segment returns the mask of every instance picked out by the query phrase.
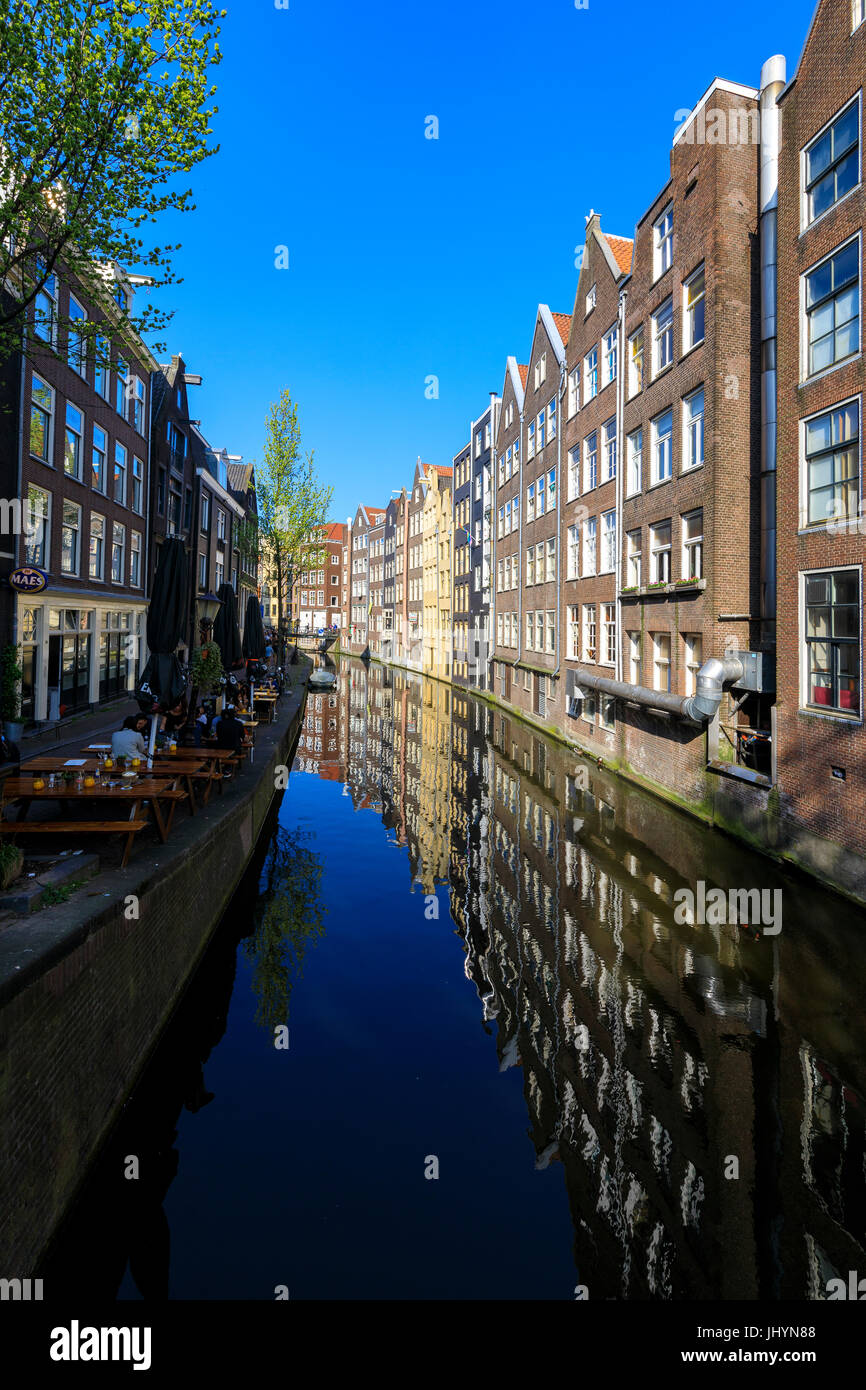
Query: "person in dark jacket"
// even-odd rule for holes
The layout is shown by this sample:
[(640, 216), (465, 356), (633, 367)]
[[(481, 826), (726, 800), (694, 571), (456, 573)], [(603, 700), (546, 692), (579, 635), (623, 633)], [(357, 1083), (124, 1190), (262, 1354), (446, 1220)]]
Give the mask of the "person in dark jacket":
[(215, 726), (215, 731), (218, 747), (238, 752), (249, 743), (246, 728), (236, 717), (234, 706), (227, 705)]

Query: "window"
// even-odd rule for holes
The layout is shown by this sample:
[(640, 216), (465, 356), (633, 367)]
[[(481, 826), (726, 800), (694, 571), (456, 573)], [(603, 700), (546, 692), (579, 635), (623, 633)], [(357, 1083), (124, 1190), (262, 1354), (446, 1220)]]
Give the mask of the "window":
[(607, 386), (615, 380), (617, 373), (617, 325), (613, 325), (603, 338), (603, 386)]
[(597, 642), (596, 609), (595, 604), (583, 605), (583, 660), (595, 663), (597, 655)]
[(144, 383), (140, 378), (136, 377), (131, 380), (130, 390), (131, 394), (131, 422), (136, 430), (140, 433), (144, 433), (145, 407), (145, 388)]
[(627, 634), (628, 640), (628, 662), (629, 682), (634, 685), (640, 685), (642, 681), (641, 658), (641, 635), (639, 631), (631, 631)]
[(535, 547), (528, 547), (526, 554), (526, 582), (527, 586), (531, 586), (536, 583), (535, 570)]
[[(547, 507), (548, 511), (554, 510), (556, 499), (556, 469), (554, 468), (548, 471), (547, 484), (547, 492), (548, 496)], [(541, 482), (543, 486), (543, 480)]]
[(639, 588), (641, 583), (641, 532), (639, 528), (626, 533), (626, 587)]
[(536, 582), (540, 584), (544, 582), (545, 572), (545, 546), (543, 542), (538, 542), (535, 548), (536, 572)]
[(863, 22), (866, 17), (866, 0), (852, 0), (852, 32), (858, 28)]
[(600, 710), (599, 714), (600, 722), (603, 727), (611, 730), (615, 729), (615, 721), (616, 701), (614, 697), (607, 695), (600, 696)]
[(546, 379), (546, 353), (542, 353), (535, 363), (534, 370), (534, 384), (536, 391)]
[(652, 483), (656, 484), (671, 478), (672, 470), (672, 410), (669, 409), (652, 421)]
[(545, 476), (543, 472), (537, 481), (536, 519), (544, 515), (546, 505), (545, 480)]
[(67, 354), (67, 360), (70, 367), (81, 375), (86, 377), (87, 357), (87, 340), (86, 336), (77, 325), (86, 322), (87, 316), (83, 307), (70, 294), (69, 305), (69, 320)]
[(25, 564), (47, 569), (50, 550), (49, 520), (50, 514), (50, 494), (30, 483), (28, 490), (28, 528), (25, 534), (24, 549)]
[[(498, 514), (498, 525), (497, 534), (498, 538), (502, 538), (504, 534), (504, 506), (500, 506)], [(203, 529), (205, 529), (203, 525)]]
[(807, 375), (812, 375), (848, 358), (859, 349), (859, 248), (856, 238), (822, 262), (806, 276), (805, 308), (806, 314)]
[(584, 493), (597, 487), (597, 432), (593, 431), (584, 442)]
[(642, 480), (642, 429), (640, 428), (627, 436), (627, 461), (626, 496), (633, 496), (641, 492)]
[(556, 436), (557, 408), (556, 396), (550, 400), (547, 409), (547, 438), (548, 442), (552, 441)]
[(535, 520), (535, 484), (534, 482), (527, 488), (527, 497), (526, 518), (527, 522)]
[(615, 417), (605, 423), (602, 430), (604, 467), (603, 480), (608, 481), (614, 479), (616, 475), (616, 455), (617, 451), (616, 434), (616, 421)]
[(130, 586), (141, 587), (141, 560), (142, 534), (136, 531), (131, 531), (130, 561)]
[(684, 351), (688, 351), (702, 341), (705, 335), (705, 272), (702, 265), (683, 285), (683, 305), (684, 321), (683, 325)]
[(535, 615), (536, 620), (535, 649), (540, 652), (544, 652), (545, 614), (543, 610), (538, 610)]
[(203, 491), (201, 499), (201, 518), (200, 527), (201, 531), (206, 532), (209, 530), (210, 520), (210, 494)]
[(601, 659), (603, 664), (610, 665), (615, 665), (616, 661), (616, 605), (612, 603), (604, 603), (602, 607), (602, 636), (603, 642)]
[(512, 529), (511, 521), (512, 509), (512, 502), (510, 501), (505, 503), (505, 530), (506, 534), (510, 533)]
[(598, 348), (594, 346), (584, 359), (584, 403), (594, 398), (598, 392)]
[(126, 404), (128, 393), (129, 371), (128, 365), (125, 360), (119, 357), (116, 366), (115, 397), (115, 408), (118, 414), (126, 419)]
[(550, 583), (555, 581), (556, 573), (556, 537), (550, 537), (546, 544), (545, 569), (545, 581)]
[(568, 419), (578, 412), (579, 408), (579, 389), (580, 371), (579, 367), (575, 367), (568, 373), (567, 409)]
[(703, 577), (702, 555), (703, 551), (703, 510), (699, 509), (682, 516), (682, 577), (689, 579), (699, 579)]
[(825, 522), (829, 518), (851, 521), (859, 515), (859, 406), (857, 402), (850, 402), (805, 422), (806, 489), (807, 493), (806, 524)]
[(47, 463), (51, 464), (52, 443), (52, 425), (54, 409), (54, 394), (52, 389), (34, 374), (32, 379), (30, 433), (30, 453)]
[(854, 570), (837, 570), (805, 575), (805, 671), (807, 680), (806, 703), (812, 707), (856, 713), (860, 706), (860, 602), (858, 573)]
[(616, 567), (616, 511), (612, 509), (602, 514), (601, 557), (601, 565), (600, 572), (613, 572)]
[(84, 424), (83, 413), (67, 401), (66, 410), (66, 422), (64, 452), (64, 471), (66, 475), (80, 481), (82, 470), (82, 440)]
[(529, 651), (533, 650), (534, 644), (535, 618), (534, 612), (527, 612), (526, 617), (526, 646)]
[[(139, 514), (143, 514), (143, 488), (144, 464), (142, 460), (133, 455), (132, 474), (132, 495), (131, 504), (134, 511)], [(190, 493), (187, 489), (188, 507), (188, 512)], [(185, 526), (189, 527), (188, 516), (185, 521)]]
[(585, 301), (585, 316), (587, 316), (593, 311), (596, 306), (597, 300), (597, 285), (593, 284), (586, 296)]
[(217, 510), (217, 540), (226, 541), (226, 523), (227, 517), (225, 511), (218, 507)]
[(107, 434), (98, 426), (94, 424), (93, 429), (92, 458), (92, 486), (95, 491), (105, 494), (106, 488)]
[(567, 536), (567, 572), (566, 577), (569, 581), (579, 578), (579, 527), (575, 524), (568, 527)]
[(91, 579), (103, 581), (104, 571), (105, 518), (92, 512), (90, 520), (90, 548), (89, 575)]
[(653, 376), (657, 376), (671, 365), (673, 360), (673, 299), (668, 299), (656, 312), (652, 317)]
[(643, 389), (644, 330), (641, 326), (629, 339), (628, 370), (628, 393), (630, 399)]
[(669, 583), (671, 572), (671, 524), (670, 519), (650, 526), (650, 562), (651, 570), (650, 583)]
[(653, 232), (654, 267), (654, 279), (658, 279), (671, 266), (673, 257), (673, 225), (672, 204), (669, 204), (658, 220), (654, 223)]
[(570, 605), (568, 609), (567, 624), (567, 658), (579, 661), (580, 652), (579, 645), (580, 638), (579, 615), (579, 605)]
[(112, 582), (123, 583), (125, 576), (125, 528), (122, 524), (114, 522), (112, 530)]
[(36, 294), (34, 304), (34, 333), (44, 341), (56, 347), (57, 325), (57, 277), (53, 274), (46, 276), (42, 287)]
[(555, 610), (548, 610), (546, 616), (546, 652), (550, 654), (555, 654), (556, 648), (556, 617)]
[(856, 98), (835, 119), (805, 150), (806, 223), (810, 223), (823, 214), (856, 186), (859, 181), (859, 107)]
[(577, 446), (569, 450), (568, 485), (568, 501), (574, 500), (579, 496), (580, 490), (580, 448)]
[(582, 572), (584, 577), (596, 574), (596, 554), (597, 518), (589, 518), (584, 522), (583, 535), (583, 563)]
[(125, 506), (126, 502), (127, 472), (127, 450), (119, 441), (115, 441), (114, 484), (114, 501)]
[(686, 686), (686, 695), (694, 695), (697, 691), (697, 677), (702, 661), (702, 637), (698, 634), (684, 634)]
[(62, 515), (61, 550), (61, 573), (76, 576), (79, 570), (79, 541), (81, 518), (81, 508), (73, 502), (64, 500)]
[(166, 468), (160, 467), (158, 471), (157, 488), (157, 510), (159, 514), (164, 514), (166, 502)]
[(701, 387), (683, 400), (683, 471), (701, 466), (704, 461), (704, 388)]
[(110, 344), (105, 338), (98, 336), (95, 341), (94, 388), (97, 394), (108, 401), (110, 390)]
[(656, 633), (652, 635), (653, 651), (653, 689), (660, 691), (670, 692), (670, 646), (671, 640), (669, 634)]

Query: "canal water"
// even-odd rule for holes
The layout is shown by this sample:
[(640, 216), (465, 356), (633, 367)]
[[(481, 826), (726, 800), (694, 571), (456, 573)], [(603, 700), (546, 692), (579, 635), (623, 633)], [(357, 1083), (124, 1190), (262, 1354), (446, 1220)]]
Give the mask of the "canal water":
[[(289, 783), (248, 874), (121, 1119), (40, 1269), (48, 1290), (122, 1299), (272, 1299), (284, 1288), (291, 1298), (824, 1299), (829, 1279), (866, 1268), (866, 1192), (863, 914), (664, 805), (469, 694), (405, 673), (343, 660), (336, 692), (311, 695)], [(758, 889), (765, 897), (732, 900), (732, 891)]]

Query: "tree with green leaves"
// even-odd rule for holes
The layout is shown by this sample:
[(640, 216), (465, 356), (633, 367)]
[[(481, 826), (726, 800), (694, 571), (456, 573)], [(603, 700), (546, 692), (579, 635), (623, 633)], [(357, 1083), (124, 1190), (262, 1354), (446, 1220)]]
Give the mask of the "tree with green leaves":
[[(299, 573), (322, 550), (322, 534), (334, 489), (319, 483), (312, 451), (303, 454), (297, 406), (288, 389), (283, 389), (278, 402), (271, 404), (266, 421), (266, 442), (263, 470), (258, 480), (256, 493), (259, 531), (264, 560), (276, 589), (279, 630), (283, 630), (285, 606), (291, 607), (291, 595)], [(285, 653), (280, 649), (280, 661)]]
[(302, 977), (304, 958), (308, 949), (318, 943), (325, 935), (325, 908), (321, 900), (322, 861), (304, 842), (311, 833), (300, 829), (287, 829), (281, 826), (276, 831), (257, 897), (253, 932), (244, 944), (244, 952), (252, 967), (252, 988), (258, 999), (256, 1020), (272, 1037), (274, 1027), (288, 1023), (290, 999), (294, 983)]
[[(150, 229), (164, 213), (190, 211), (192, 191), (178, 182), (217, 148), (209, 143), (215, 90), (210, 69), (220, 62), (218, 21), (226, 14), (207, 0), (0, 0), (0, 284), (10, 287), (11, 295), (0, 300), (0, 361), (28, 346), (27, 325), (32, 323), (41, 340), (39, 349), (63, 347), (70, 330), (80, 351), (99, 340), (99, 320), (58, 323), (50, 289), (61, 271), (112, 317), (119, 315), (130, 336), (151, 337), (166, 326), (169, 316), (152, 304), (133, 314), (128, 286), (144, 282), (156, 288), (175, 282), (170, 256), (178, 245), (154, 245)], [(118, 281), (117, 266), (136, 273)]]

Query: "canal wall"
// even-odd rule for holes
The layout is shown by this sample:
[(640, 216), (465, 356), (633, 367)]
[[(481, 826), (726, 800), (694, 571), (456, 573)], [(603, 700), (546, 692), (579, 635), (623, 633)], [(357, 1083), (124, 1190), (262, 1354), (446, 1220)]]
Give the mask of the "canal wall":
[(247, 866), (276, 794), (277, 768), (290, 762), (304, 715), (307, 670), (301, 670), (294, 689), (284, 697), (276, 723), (258, 725), (254, 759), (192, 818), (180, 806), (168, 843), (137, 848), (127, 869), (108, 871), (89, 881), (69, 902), (0, 931), (0, 1278), (31, 1277), (55, 1228), (78, 1189), (161, 1034)]
[(834, 841), (820, 837), (801, 824), (788, 809), (778, 787), (765, 787), (745, 782), (707, 768), (697, 797), (692, 787), (684, 787), (681, 794), (646, 775), (622, 757), (602, 758), (598, 750), (589, 748), (568, 737), (559, 724), (545, 720), (515, 706), (492, 691), (457, 684), (444, 677), (403, 663), (371, 656), (377, 664), (435, 680), (457, 692), (470, 694), (507, 715), (542, 733), (598, 766), (607, 765), (617, 776), (695, 818), (735, 838), (780, 865), (790, 866), (861, 906), (866, 904), (866, 862), (863, 857)]

